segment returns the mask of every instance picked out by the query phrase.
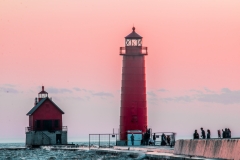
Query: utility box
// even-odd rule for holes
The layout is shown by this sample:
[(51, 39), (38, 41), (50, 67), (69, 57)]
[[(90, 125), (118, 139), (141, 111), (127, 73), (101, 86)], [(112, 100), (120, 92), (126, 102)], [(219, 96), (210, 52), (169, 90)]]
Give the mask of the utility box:
[(128, 146), (132, 146), (132, 144), (131, 137), (133, 133), (134, 138), (133, 145), (136, 146), (140, 146), (142, 141), (142, 131), (140, 130), (128, 130), (127, 133), (127, 144)]

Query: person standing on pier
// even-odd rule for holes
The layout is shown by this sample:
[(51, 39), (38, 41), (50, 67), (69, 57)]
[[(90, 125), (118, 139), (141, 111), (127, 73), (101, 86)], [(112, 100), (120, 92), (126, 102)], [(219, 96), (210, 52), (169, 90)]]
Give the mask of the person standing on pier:
[(207, 139), (210, 139), (211, 134), (209, 128), (207, 131)]
[(132, 133), (131, 138), (132, 146), (134, 146), (134, 135)]
[(167, 144), (166, 139), (166, 135), (163, 133), (161, 137), (161, 146), (165, 146)]
[(226, 138), (226, 134), (224, 130), (222, 128), (222, 138)]
[(153, 136), (154, 145), (155, 145), (156, 137), (155, 132)]
[(228, 132), (229, 136), (228, 134), (229, 138), (231, 138), (231, 131), (228, 127)]
[(226, 127), (224, 133), (225, 131), (225, 138), (229, 138), (229, 132), (227, 128)]
[(202, 136), (201, 134), (202, 139), (205, 139), (206, 137), (205, 132), (202, 127), (201, 130)]
[(193, 139), (199, 139), (199, 135), (196, 129), (193, 135)]
[(221, 138), (221, 130), (218, 130), (218, 138)]

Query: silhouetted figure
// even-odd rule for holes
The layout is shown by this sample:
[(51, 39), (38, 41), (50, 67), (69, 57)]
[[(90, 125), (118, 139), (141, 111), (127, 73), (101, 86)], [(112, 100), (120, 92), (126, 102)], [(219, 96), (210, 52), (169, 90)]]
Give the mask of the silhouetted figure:
[(148, 144), (147, 139), (147, 133), (148, 132), (144, 133), (144, 145), (147, 145)]
[(170, 136), (168, 134), (166, 140), (167, 138), (167, 144), (170, 145)]
[(207, 139), (210, 139), (211, 138), (211, 134), (209, 128), (207, 131)]
[(204, 132), (203, 128), (201, 128), (201, 132), (202, 136), (201, 134), (202, 139), (205, 139), (206, 138), (205, 131)]
[(221, 130), (218, 130), (218, 138), (221, 138)]
[(166, 144), (166, 135), (163, 133), (161, 137), (161, 146), (165, 146)]
[(175, 144), (175, 139), (174, 134), (170, 136), (170, 147), (172, 148)]
[(229, 138), (229, 133), (227, 128), (225, 128), (225, 138)]
[(156, 137), (155, 132), (153, 136), (154, 145), (155, 145)]
[(222, 138), (226, 138), (226, 133), (222, 128)]
[(150, 135), (150, 127), (147, 131), (147, 145), (149, 145)]
[(134, 146), (134, 135), (132, 134), (130, 138), (131, 138), (132, 146)]
[(230, 139), (231, 137), (231, 131), (228, 127), (228, 135)]
[(199, 135), (196, 129), (193, 135), (193, 139), (199, 139)]

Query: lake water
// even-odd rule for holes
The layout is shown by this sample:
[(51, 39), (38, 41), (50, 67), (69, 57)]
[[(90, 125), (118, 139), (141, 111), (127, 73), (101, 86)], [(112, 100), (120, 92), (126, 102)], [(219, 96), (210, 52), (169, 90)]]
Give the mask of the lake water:
[[(101, 155), (97, 154), (93, 151), (87, 151), (89, 150), (84, 151), (80, 150), (76, 151), (58, 150), (51, 150), (47, 147), (43, 149), (39, 148), (35, 149), (17, 150), (11, 150), (5, 149), (7, 150), (2, 150), (1, 148), (8, 148), (25, 147), (25, 143), (0, 143), (0, 156), (0, 160), (4, 159), (9, 160), (66, 160), (70, 159), (77, 160), (109, 160), (113, 159), (122, 160), (130, 160), (134, 159), (128, 156), (130, 155), (125, 154), (117, 155), (116, 156), (112, 155)], [(74, 143), (77, 144), (81, 145), (85, 145), (88, 143), (84, 143), (78, 142), (80, 143)]]

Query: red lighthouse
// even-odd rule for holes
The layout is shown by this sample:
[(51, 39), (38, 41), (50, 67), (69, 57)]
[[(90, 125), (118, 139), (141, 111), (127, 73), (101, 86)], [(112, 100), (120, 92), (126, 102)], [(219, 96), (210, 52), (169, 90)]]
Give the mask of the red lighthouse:
[(120, 53), (123, 57), (122, 76), (121, 100), (120, 117), (120, 140), (127, 140), (127, 131), (132, 130), (139, 130), (146, 133), (147, 123), (147, 114), (146, 91), (145, 67), (145, 55), (147, 55), (147, 47), (142, 47), (142, 37), (135, 32), (135, 27), (132, 28), (132, 33), (125, 37), (125, 47), (120, 47)]
[(42, 90), (38, 94), (38, 98), (35, 98), (35, 101), (34, 106), (27, 114), (28, 117), (29, 115), (29, 127), (26, 128), (26, 145), (29, 146), (52, 145), (59, 144), (67, 144), (67, 126), (62, 126), (63, 122), (62, 121), (62, 116), (64, 113), (52, 100), (52, 99), (48, 97), (48, 93), (44, 90), (44, 86), (42, 86)]

